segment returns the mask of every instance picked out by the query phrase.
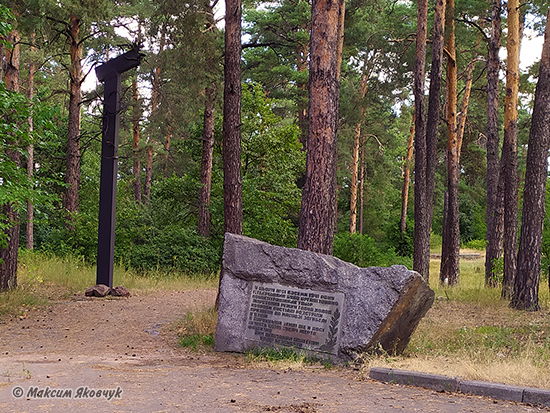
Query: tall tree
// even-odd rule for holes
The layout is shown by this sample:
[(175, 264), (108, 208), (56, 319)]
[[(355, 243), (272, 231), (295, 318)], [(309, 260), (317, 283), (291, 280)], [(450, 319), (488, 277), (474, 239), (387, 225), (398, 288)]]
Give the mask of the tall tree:
[(203, 125), (201, 171), (200, 181), (201, 185), (199, 196), (199, 209), (198, 230), (201, 235), (208, 238), (210, 235), (210, 214), (209, 210), (210, 202), (211, 180), (213, 161), (214, 135), (214, 115), (215, 103), (216, 85), (214, 81), (212, 85), (206, 88), (206, 93)]
[(140, 137), (140, 124), (141, 112), (139, 95), (138, 90), (138, 80), (136, 75), (132, 81), (132, 95), (133, 105), (132, 128), (132, 133), (133, 137), (132, 144), (132, 151), (133, 165), (132, 169), (134, 177), (134, 198), (136, 202), (141, 203), (142, 201), (141, 176), (140, 153), (139, 149)]
[[(355, 126), (352, 153), (351, 173), (350, 198), (350, 221), (349, 226), (350, 230), (350, 234), (354, 234), (356, 232), (357, 222), (357, 210), (358, 188), (359, 164), (361, 129), (366, 113), (365, 105), (361, 105), (360, 114), (361, 118)], [(365, 64), (363, 72), (361, 76), (361, 82), (359, 94), (359, 97), (361, 101), (365, 98), (367, 90), (368, 80), (370, 76), (371, 72), (365, 68), (369, 65)]]
[(415, 128), (415, 139), (414, 219), (415, 223), (414, 234), (413, 268), (428, 281), (430, 272), (430, 233), (432, 225), (433, 207), (433, 194), (435, 183), (435, 169), (437, 158), (437, 132), (439, 121), (442, 60), (443, 44), (443, 29), (445, 22), (445, 1), (440, 0), (436, 1), (436, 13), (434, 19), (434, 26), (432, 56), (432, 66), (430, 74), (430, 85), (428, 121), (426, 127), (424, 80), (425, 73), (424, 68), (426, 56), (427, 16), (427, 1), (418, 1), (418, 16), (417, 20), (415, 78), (414, 86), (416, 123)]
[(242, 49), (241, 42), (241, 0), (226, 0), (225, 37), (224, 95), (223, 120), (223, 147), (224, 195), (224, 232), (242, 234), (242, 189), (241, 166), (241, 136), (240, 132), (241, 118), (241, 53)]
[(519, 310), (538, 311), (540, 307), (538, 298), (539, 280), (541, 269), (541, 255), (543, 223), (545, 215), (545, 204), (546, 184), (548, 177), (548, 154), (550, 146), (550, 10), (549, 10), (546, 24), (544, 41), (535, 98), (529, 139), (523, 201), (522, 220), (517, 269), (511, 306)]
[(429, 254), (431, 221), (428, 221), (425, 211), (429, 207), (427, 203), (427, 160), (426, 123), (425, 76), (428, 4), (428, 0), (418, 0), (416, 39), (416, 51), (414, 75), (414, 91), (416, 123), (415, 128), (415, 179), (414, 190), (415, 194), (414, 205), (414, 217), (415, 221), (414, 236), (413, 269), (418, 272), (427, 280), (429, 279)]
[(493, 0), (491, 18), (491, 33), (488, 45), (487, 72), (487, 142), (486, 147), (487, 167), (486, 180), (487, 202), (486, 223), (487, 227), (486, 236), (487, 241), (485, 263), (485, 285), (491, 287), (497, 287), (497, 279), (494, 269), (496, 261), (500, 258), (502, 253), (503, 222), (503, 196), (500, 172), (499, 155), (500, 140), (498, 115), (499, 97), (499, 79), (500, 61), (499, 54), (502, 30), (501, 23), (501, 0)]
[(504, 138), (501, 161), (501, 171), (504, 181), (504, 272), (502, 290), (502, 298), (508, 299), (512, 298), (517, 260), (518, 202), (518, 170), (517, 147), (517, 137), (519, 74), (519, 48), (520, 44), (519, 33), (519, 0), (509, 0), (507, 4), (508, 20), (507, 55), (505, 108), (504, 119)]
[[(1, 245), (0, 252), (0, 291), (16, 287), (17, 283), (17, 266), (19, 242), (19, 215), (15, 207), (12, 203), (8, 202), (2, 206), (2, 220), (6, 220), (2, 225), (5, 231), (6, 240), (2, 239), (5, 245)], [(13, 29), (10, 33), (6, 35), (5, 59), (4, 82), (8, 91), (19, 92), (20, 73), (19, 69), (20, 57), (19, 34), (17, 30)], [(10, 145), (5, 154), (9, 160), (17, 168), (21, 167), (20, 153), (17, 147), (19, 143), (16, 136), (10, 136), (8, 139)]]
[[(27, 200), (26, 225), (26, 245), (27, 249), (32, 250), (34, 247), (34, 206), (31, 198)], [(34, 96), (34, 76), (36, 68), (33, 55), (32, 54), (36, 51), (35, 42), (35, 34), (34, 31), (31, 35), (31, 47), (30, 45), (31, 58), (28, 64), (27, 95), (30, 101)], [(34, 174), (34, 145), (30, 144), (27, 148), (27, 174), (29, 181), (32, 181)], [(29, 131), (32, 135), (33, 129), (33, 120), (31, 115), (28, 120), (29, 124)]]
[(332, 254), (335, 224), (337, 144), (340, 81), (339, 81), (343, 27), (344, 0), (334, 2), (325, 0), (312, 0), (312, 23), (310, 41), (309, 102), (309, 119), (308, 146), (306, 162), (306, 177), (303, 192), (298, 238), (298, 248), (326, 254)]
[(407, 215), (410, 178), (411, 163), (413, 155), (414, 140), (415, 128), (415, 114), (413, 113), (411, 120), (411, 124), (406, 156), (404, 166), (403, 176), (402, 199), (401, 215), (400, 224), (400, 231), (403, 235), (406, 231)]
[(458, 155), (459, 149), (457, 130), (457, 68), (455, 38), (455, 26), (454, 21), (455, 7), (454, 0), (447, 0), (447, 11), (446, 24), (447, 28), (446, 37), (447, 65), (446, 113), (447, 129), (447, 191), (445, 203), (445, 212), (440, 276), (440, 282), (452, 285), (458, 284), (459, 278), (459, 253), (460, 243), (458, 187), (459, 173)]
[(78, 211), (78, 193), (80, 182), (80, 160), (81, 156), (80, 149), (81, 109), (81, 91), (83, 79), (82, 70), (82, 50), (83, 46), (79, 37), (80, 33), (81, 19), (76, 15), (71, 15), (69, 22), (66, 27), (65, 33), (69, 41), (70, 53), (70, 64), (69, 119), (66, 154), (66, 172), (65, 179), (67, 186), (64, 199), (64, 206), (69, 213), (73, 213)]

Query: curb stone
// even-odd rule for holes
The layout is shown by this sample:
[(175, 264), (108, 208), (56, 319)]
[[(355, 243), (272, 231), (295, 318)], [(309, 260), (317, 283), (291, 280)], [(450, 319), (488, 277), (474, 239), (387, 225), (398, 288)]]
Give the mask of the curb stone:
[(441, 375), (424, 373), (395, 369), (378, 367), (374, 367), (370, 369), (369, 377), (375, 380), (390, 383), (408, 385), (427, 388), (437, 391), (459, 392), (467, 394), (490, 397), (495, 399), (540, 405), (550, 408), (550, 390), (523, 386), (515, 386), (489, 382), (477, 381), (464, 381), (457, 377), (450, 377)]

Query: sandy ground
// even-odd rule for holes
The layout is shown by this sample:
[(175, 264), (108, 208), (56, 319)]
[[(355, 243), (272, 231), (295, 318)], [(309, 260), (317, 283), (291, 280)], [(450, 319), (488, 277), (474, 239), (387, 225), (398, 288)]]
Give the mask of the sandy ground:
[[(435, 392), (430, 390), (385, 384), (359, 378), (352, 368), (336, 368), (329, 370), (315, 367), (299, 371), (260, 368), (245, 362), (241, 355), (209, 353), (202, 354), (178, 347), (174, 331), (163, 327), (185, 315), (188, 311), (213, 306), (216, 291), (208, 290), (166, 292), (120, 299), (105, 299), (80, 297), (45, 308), (31, 311), (21, 317), (0, 320), (0, 412), (194, 412), (395, 412), (525, 412), (542, 411), (536, 407), (478, 397)], [(56, 393), (71, 397), (51, 398)]]

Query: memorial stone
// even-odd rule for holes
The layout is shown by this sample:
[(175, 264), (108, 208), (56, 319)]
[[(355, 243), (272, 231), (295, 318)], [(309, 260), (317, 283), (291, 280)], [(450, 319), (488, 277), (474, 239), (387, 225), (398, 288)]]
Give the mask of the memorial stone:
[(215, 350), (243, 352), (252, 348), (269, 347), (292, 347), (319, 356), (342, 360), (354, 359), (362, 352), (380, 348), (390, 353), (400, 353), (405, 349), (415, 328), (433, 303), (434, 293), (419, 274), (402, 266), (361, 268), (331, 256), (296, 249), (273, 246), (244, 236), (226, 234), (225, 238), (218, 318), (215, 340)]

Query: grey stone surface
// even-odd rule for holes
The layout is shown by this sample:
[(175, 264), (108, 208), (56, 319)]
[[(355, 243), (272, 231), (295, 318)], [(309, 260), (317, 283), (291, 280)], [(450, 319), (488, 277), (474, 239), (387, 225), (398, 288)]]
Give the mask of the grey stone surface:
[(121, 286), (117, 286), (112, 289), (111, 292), (112, 295), (118, 297), (130, 297), (131, 295), (130, 293), (125, 287)]
[(104, 297), (110, 293), (110, 288), (106, 285), (100, 284), (96, 284), (95, 286), (88, 288), (85, 292), (85, 296), (87, 296)]
[(547, 407), (550, 407), (550, 390), (545, 389), (533, 388), (524, 388), (523, 397), (523, 402), (526, 403), (540, 405)]
[(524, 389), (523, 387), (514, 386), (496, 383), (477, 381), (461, 381), (459, 384), (459, 392), (482, 396), (486, 396), (504, 400), (522, 402)]
[(456, 378), (438, 375), (380, 367), (374, 367), (370, 369), (369, 378), (383, 382), (423, 387), (438, 391), (447, 391), (489, 397), (496, 399), (550, 407), (550, 390), (529, 387), (515, 386), (498, 383), (479, 381), (466, 381)]
[(335, 354), (341, 359), (353, 359), (357, 352), (381, 348), (390, 353), (398, 353), (404, 350), (414, 329), (433, 303), (434, 293), (419, 274), (402, 266), (360, 268), (331, 256), (295, 249), (274, 246), (247, 237), (229, 234), (225, 237), (218, 321), (215, 340), (215, 349), (219, 351), (231, 351), (242, 352), (255, 346), (254, 342), (245, 339), (248, 322), (253, 283), (273, 284), (316, 292), (342, 293), (344, 298), (338, 329), (338, 342)]
[(375, 367), (370, 369), (369, 377), (373, 379), (385, 382), (408, 385), (427, 388), (437, 391), (445, 391), (456, 392), (459, 387), (459, 380), (456, 378), (440, 375), (416, 372), (396, 369)]

